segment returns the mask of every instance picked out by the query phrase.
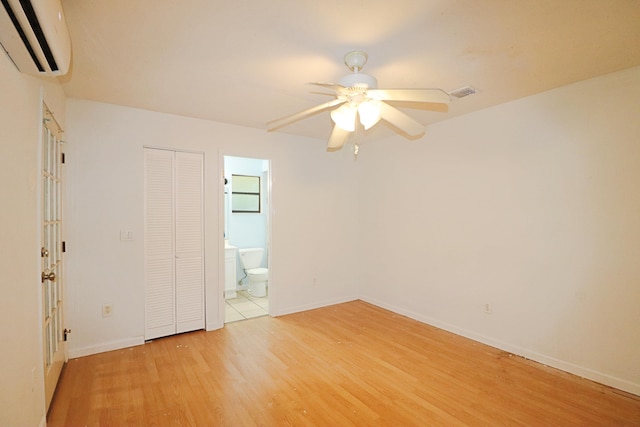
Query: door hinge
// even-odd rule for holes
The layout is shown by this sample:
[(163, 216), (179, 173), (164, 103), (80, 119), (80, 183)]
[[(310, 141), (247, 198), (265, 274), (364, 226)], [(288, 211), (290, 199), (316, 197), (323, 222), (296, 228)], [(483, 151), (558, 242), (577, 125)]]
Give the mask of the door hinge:
[(66, 157), (64, 152), (62, 152), (61, 155), (61, 163), (64, 164), (65, 164)]
[(68, 340), (68, 336), (71, 332), (71, 330), (65, 328), (63, 332), (64, 336), (63, 337), (64, 341), (67, 341)]
[(61, 248), (63, 253), (66, 253), (66, 241), (62, 241), (61, 244)]

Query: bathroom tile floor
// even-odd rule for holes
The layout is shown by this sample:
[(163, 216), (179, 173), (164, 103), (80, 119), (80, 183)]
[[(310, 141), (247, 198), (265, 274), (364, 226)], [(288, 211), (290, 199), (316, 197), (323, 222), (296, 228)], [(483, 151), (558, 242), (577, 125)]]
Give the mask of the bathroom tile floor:
[(268, 296), (262, 297), (257, 297), (253, 296), (246, 291), (238, 291), (236, 298), (225, 299), (225, 323), (248, 319), (268, 315)]

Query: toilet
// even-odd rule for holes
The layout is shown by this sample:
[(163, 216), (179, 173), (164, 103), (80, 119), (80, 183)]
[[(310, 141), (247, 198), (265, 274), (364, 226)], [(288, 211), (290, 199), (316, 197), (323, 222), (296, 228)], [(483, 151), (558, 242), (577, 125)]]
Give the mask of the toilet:
[(238, 251), (243, 268), (249, 281), (249, 292), (252, 296), (263, 297), (267, 294), (266, 288), (268, 279), (268, 269), (260, 267), (264, 253), (264, 248), (246, 248), (244, 249), (239, 249)]

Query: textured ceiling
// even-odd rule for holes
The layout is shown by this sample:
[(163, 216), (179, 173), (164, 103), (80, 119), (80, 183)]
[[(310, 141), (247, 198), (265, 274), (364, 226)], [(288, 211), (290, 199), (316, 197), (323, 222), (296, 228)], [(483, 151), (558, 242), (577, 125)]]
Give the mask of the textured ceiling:
[[(479, 91), (474, 95), (451, 102), (448, 114), (409, 109), (403, 110), (424, 125), (607, 73), (640, 65), (640, 2), (636, 0), (556, 0), (546, 1), (482, 0), (322, 0), (62, 0), (74, 48), (70, 73), (60, 79), (68, 96), (264, 129), (267, 122), (314, 106), (331, 99), (315, 92), (308, 82), (334, 82), (349, 71), (342, 61), (345, 52), (364, 49), (370, 57), (363, 71), (376, 76), (380, 88), (440, 88), (448, 92), (470, 84)], [(278, 130), (283, 132), (325, 139), (330, 133), (332, 124), (327, 111)], [(390, 129), (379, 125), (370, 131), (372, 138), (392, 133)]]

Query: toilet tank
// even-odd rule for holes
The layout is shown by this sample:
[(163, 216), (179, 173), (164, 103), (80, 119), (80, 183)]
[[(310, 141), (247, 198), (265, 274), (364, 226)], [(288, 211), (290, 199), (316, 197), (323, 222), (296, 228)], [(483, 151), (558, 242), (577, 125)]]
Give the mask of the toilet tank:
[(245, 270), (251, 270), (249, 269), (260, 268), (264, 252), (264, 248), (246, 248), (244, 249), (239, 249), (238, 251), (242, 265)]

